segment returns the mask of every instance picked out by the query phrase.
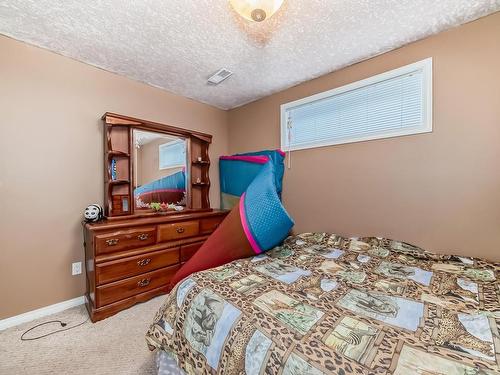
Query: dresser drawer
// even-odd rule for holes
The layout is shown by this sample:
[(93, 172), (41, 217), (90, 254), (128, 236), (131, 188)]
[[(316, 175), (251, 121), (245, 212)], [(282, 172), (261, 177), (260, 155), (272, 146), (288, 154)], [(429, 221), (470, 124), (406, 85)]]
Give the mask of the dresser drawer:
[(225, 217), (219, 216), (211, 218), (203, 219), (202, 218), (200, 225), (200, 233), (205, 234), (207, 234), (213, 232), (219, 225), (224, 218)]
[(174, 248), (166, 250), (153, 252), (140, 255), (98, 264), (95, 267), (97, 285), (99, 285), (141, 274), (150, 271), (179, 263), (179, 248)]
[(176, 223), (159, 225), (158, 228), (158, 242), (170, 241), (185, 238), (194, 236), (198, 235), (199, 231), (199, 220), (193, 221), (185, 221)]
[(181, 246), (180, 250), (180, 254), (181, 262), (185, 262), (191, 258), (201, 246), (202, 246), (203, 242), (197, 242), (195, 243)]
[(175, 273), (179, 268), (178, 264), (170, 267), (164, 268), (137, 276), (118, 281), (108, 284), (96, 287), (96, 303), (98, 308), (111, 303), (160, 287), (168, 284)]
[(95, 235), (95, 249), (96, 255), (120, 251), (128, 249), (146, 246), (154, 244), (156, 241), (156, 227), (148, 227), (144, 228), (140, 228)]

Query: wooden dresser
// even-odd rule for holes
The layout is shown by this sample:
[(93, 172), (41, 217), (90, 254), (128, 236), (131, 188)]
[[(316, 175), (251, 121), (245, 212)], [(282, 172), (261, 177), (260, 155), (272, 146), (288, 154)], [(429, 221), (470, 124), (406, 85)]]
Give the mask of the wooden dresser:
[(84, 223), (84, 240), (87, 282), (86, 305), (92, 321), (101, 320), (137, 303), (168, 292), (170, 279), (180, 267), (185, 262), (193, 255), (224, 218), (227, 211), (207, 210), (201, 211), (192, 210), (184, 213), (118, 220), (108, 220), (98, 223)]

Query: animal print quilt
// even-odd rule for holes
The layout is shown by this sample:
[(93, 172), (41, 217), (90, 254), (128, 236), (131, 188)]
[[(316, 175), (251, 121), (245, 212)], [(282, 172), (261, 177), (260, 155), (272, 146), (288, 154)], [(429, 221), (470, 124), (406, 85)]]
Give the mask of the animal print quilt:
[(434, 254), (406, 243), (380, 238), (348, 238), (322, 233), (306, 233), (287, 238), (282, 245), (263, 255), (236, 261), (217, 268), (194, 274), (180, 282), (171, 292), (156, 316), (146, 336), (150, 350), (158, 348), (171, 354), (185, 373), (192, 374), (419, 374), (498, 374), (500, 361), (500, 339), (498, 329), (500, 321), (500, 290), (496, 278), (500, 265), (477, 259)]

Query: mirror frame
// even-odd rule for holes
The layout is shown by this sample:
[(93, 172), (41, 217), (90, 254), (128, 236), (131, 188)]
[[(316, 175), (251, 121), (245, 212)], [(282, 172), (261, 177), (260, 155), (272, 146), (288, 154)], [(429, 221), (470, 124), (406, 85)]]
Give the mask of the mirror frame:
[[(135, 210), (135, 202), (133, 194), (134, 179), (134, 166), (132, 161), (133, 153), (133, 130), (136, 129), (184, 138), (186, 142), (187, 163), (186, 168), (186, 206), (184, 211), (202, 211), (210, 210), (209, 192), (210, 186), (209, 172), (210, 162), (208, 151), (212, 139), (212, 135), (200, 132), (108, 112), (101, 117), (104, 127), (104, 207), (105, 214), (108, 218), (119, 217), (162, 215), (180, 212), (174, 211), (156, 212), (151, 209)], [(119, 179), (112, 179), (112, 160), (119, 161), (121, 173), (126, 177)]]

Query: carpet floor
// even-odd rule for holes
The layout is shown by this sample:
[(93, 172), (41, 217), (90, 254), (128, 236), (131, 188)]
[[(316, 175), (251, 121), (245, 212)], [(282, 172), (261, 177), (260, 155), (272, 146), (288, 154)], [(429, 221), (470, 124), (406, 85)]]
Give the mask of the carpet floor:
[[(101, 375), (139, 375), (155, 374), (154, 354), (148, 350), (145, 340), (145, 332), (165, 297), (161, 296), (144, 303), (139, 304), (102, 321), (95, 323), (87, 322), (76, 328), (33, 341), (20, 341), (23, 332), (37, 324), (52, 320), (61, 320), (68, 323), (68, 327), (84, 321), (88, 316), (84, 305), (66, 310), (62, 312), (4, 330), (0, 332), (0, 374), (5, 375), (38, 374), (36, 375), (54, 374), (87, 375), (92, 374)], [(26, 337), (34, 337), (61, 328), (57, 322), (36, 329), (28, 333)]]

